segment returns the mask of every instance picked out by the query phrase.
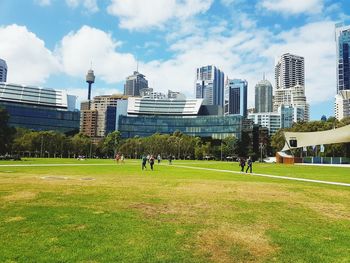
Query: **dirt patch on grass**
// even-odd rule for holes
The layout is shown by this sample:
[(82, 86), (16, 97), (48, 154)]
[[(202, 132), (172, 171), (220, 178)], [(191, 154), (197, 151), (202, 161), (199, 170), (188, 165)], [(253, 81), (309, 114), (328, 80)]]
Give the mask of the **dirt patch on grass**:
[(12, 222), (16, 222), (25, 220), (27, 218), (20, 216), (16, 216), (14, 217), (10, 217), (6, 219), (5, 220), (6, 223)]
[(229, 262), (262, 262), (273, 253), (275, 252), (276, 248), (269, 244), (268, 240), (264, 234), (265, 230), (264, 227), (258, 226), (239, 226), (223, 225), (216, 229), (208, 229), (199, 233), (197, 240), (197, 245), (201, 254), (209, 258), (214, 262), (218, 262), (222, 263)]
[(306, 206), (307, 206), (318, 213), (319, 213), (332, 219), (338, 220), (341, 219), (350, 220), (350, 210), (349, 208), (342, 204), (336, 203), (307, 203)]
[(191, 218), (195, 218), (204, 211), (212, 208), (208, 204), (204, 203), (191, 203), (191, 204), (180, 202), (171, 202), (173, 203), (162, 204), (142, 203), (138, 203), (132, 204), (127, 208), (135, 209), (141, 211), (145, 217), (154, 218), (160, 218), (160, 216), (164, 216), (168, 219), (163, 218), (163, 220), (173, 221), (177, 221), (183, 219), (187, 220)]
[(3, 200), (8, 201), (14, 201), (27, 200), (31, 200), (36, 198), (37, 194), (37, 193), (26, 191), (22, 191), (18, 192), (2, 197)]

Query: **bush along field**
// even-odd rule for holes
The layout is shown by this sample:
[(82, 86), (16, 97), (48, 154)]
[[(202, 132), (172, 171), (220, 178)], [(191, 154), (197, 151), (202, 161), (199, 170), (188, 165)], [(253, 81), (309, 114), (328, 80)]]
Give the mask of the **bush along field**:
[[(112, 160), (26, 159), (17, 162), (11, 161), (0, 161), (0, 262), (318, 262), (348, 262), (350, 258), (350, 187), (263, 177), (239, 172), (238, 163), (228, 163), (209, 161), (174, 161), (171, 166), (164, 160), (159, 166), (156, 162), (154, 171), (141, 169), (141, 160), (129, 160), (118, 164)], [(289, 166), (253, 163), (253, 173), (337, 182), (350, 183), (350, 168), (340, 168), (313, 166)]]

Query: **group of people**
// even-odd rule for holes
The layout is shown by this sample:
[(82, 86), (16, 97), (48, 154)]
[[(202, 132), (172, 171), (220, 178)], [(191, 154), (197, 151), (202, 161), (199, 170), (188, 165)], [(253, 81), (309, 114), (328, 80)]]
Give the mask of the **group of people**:
[(249, 169), (251, 174), (252, 172), (252, 167), (253, 161), (251, 157), (250, 156), (247, 160), (244, 158), (239, 158), (239, 165), (241, 168), (241, 172), (244, 172), (244, 169), (247, 163), (247, 167), (245, 171), (247, 173)]
[[(153, 172), (154, 162), (155, 164), (155, 159), (153, 155), (148, 154), (147, 156), (145, 155), (143, 155), (141, 159), (142, 161), (142, 170), (146, 169), (147, 171), (147, 163), (149, 163), (151, 169)], [(160, 154), (158, 154), (157, 159), (158, 164), (160, 164), (161, 160), (161, 158)]]
[(119, 162), (124, 163), (125, 158), (123, 154), (117, 153), (115, 157), (115, 160), (118, 164)]

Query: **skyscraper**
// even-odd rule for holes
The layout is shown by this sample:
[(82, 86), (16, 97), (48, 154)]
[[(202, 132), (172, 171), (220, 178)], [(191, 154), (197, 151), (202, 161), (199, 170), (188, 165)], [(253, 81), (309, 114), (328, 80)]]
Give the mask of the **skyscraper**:
[(126, 78), (126, 82), (124, 86), (124, 95), (131, 96), (140, 96), (140, 90), (143, 89), (148, 88), (148, 82), (145, 78), (145, 76), (137, 71), (134, 71), (133, 75), (129, 76)]
[(216, 105), (223, 106), (224, 102), (224, 73), (212, 65), (208, 65), (197, 69), (196, 78), (196, 98), (200, 99), (200, 98), (204, 99), (203, 104), (206, 105)]
[(336, 68), (337, 82), (337, 95), (342, 90), (350, 90), (350, 26), (346, 26), (342, 23), (338, 23), (335, 28), (336, 54), (337, 64)]
[(247, 116), (247, 95), (248, 83), (246, 80), (236, 79), (227, 79), (225, 85), (224, 114), (227, 115), (231, 115), (236, 114), (245, 117)]
[(335, 97), (335, 115), (336, 119), (341, 120), (345, 117), (350, 116), (350, 90), (341, 90)]
[(0, 82), (6, 82), (7, 80), (7, 65), (5, 60), (1, 59), (0, 60)]
[(255, 87), (255, 111), (256, 113), (265, 112), (272, 112), (273, 110), (273, 106), (272, 108), (273, 102), (272, 103), (273, 97), (273, 90), (272, 86), (270, 82), (264, 78), (264, 79), (259, 82)]
[(305, 86), (305, 78), (304, 59), (305, 58), (287, 53), (282, 55), (280, 59), (277, 63), (275, 69), (275, 73), (276, 89), (285, 89), (293, 87), (297, 85)]

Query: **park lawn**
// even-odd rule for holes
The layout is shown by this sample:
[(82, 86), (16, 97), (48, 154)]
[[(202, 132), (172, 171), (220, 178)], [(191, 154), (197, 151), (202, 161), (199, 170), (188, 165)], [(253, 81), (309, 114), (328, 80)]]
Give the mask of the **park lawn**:
[[(270, 163), (265, 163), (253, 162), (253, 172), (255, 173), (282, 176), (302, 178), (346, 183), (350, 183), (350, 167), (334, 167), (326, 166), (318, 165), (320, 166), (302, 165), (298, 164), (294, 165), (290, 165)], [(239, 172), (241, 168), (237, 162), (228, 162), (206, 161), (194, 161), (189, 165), (197, 167), (204, 167), (208, 168), (215, 169), (229, 170)], [(186, 162), (180, 161), (173, 163), (178, 165), (187, 166)]]
[[(177, 167), (176, 164), (223, 169), (238, 169), (238, 164), (213, 162), (175, 161), (173, 167), (164, 163), (155, 166), (155, 171), (141, 171), (140, 162), (129, 160), (124, 164), (117, 165), (113, 160), (91, 160), (81, 161), (62, 159), (33, 159), (22, 162), (9, 162), (13, 164), (47, 164), (52, 163), (75, 164), (93, 164), (76, 166), (38, 166), (24, 167), (0, 166), (0, 262), (347, 262), (350, 257), (350, 188), (282, 180)], [(254, 164), (254, 171), (264, 173), (291, 176), (313, 176), (317, 179), (323, 179), (328, 173), (318, 167), (307, 167)], [(347, 182), (350, 173), (339, 168), (330, 170), (339, 181)]]

